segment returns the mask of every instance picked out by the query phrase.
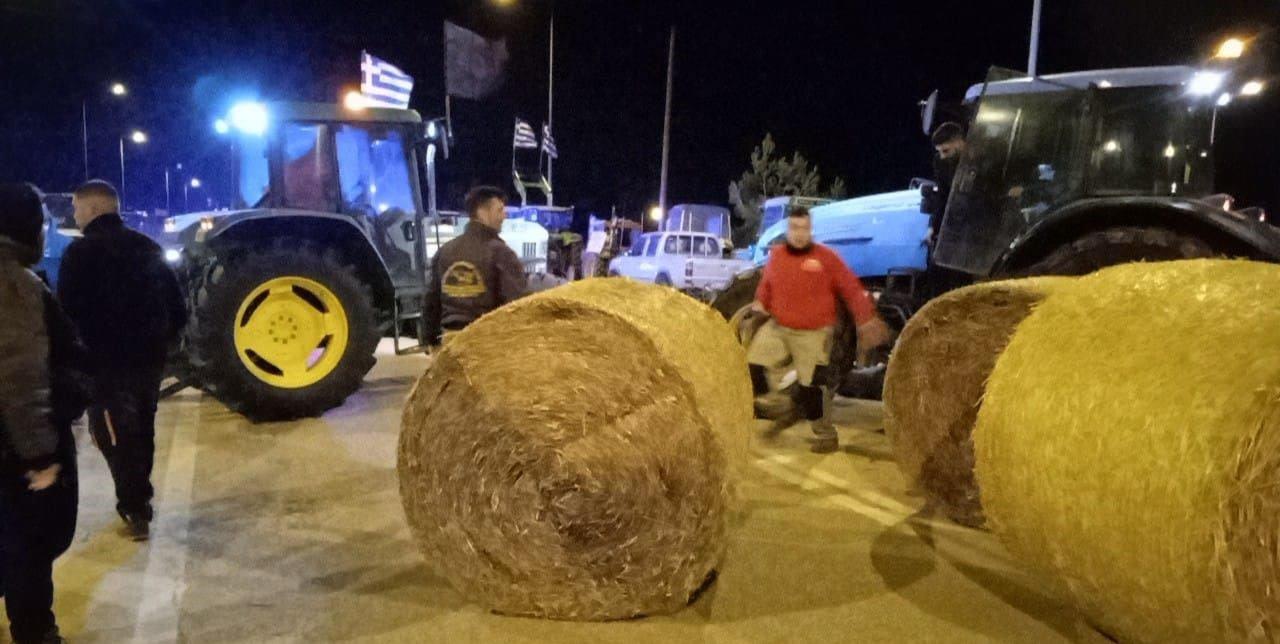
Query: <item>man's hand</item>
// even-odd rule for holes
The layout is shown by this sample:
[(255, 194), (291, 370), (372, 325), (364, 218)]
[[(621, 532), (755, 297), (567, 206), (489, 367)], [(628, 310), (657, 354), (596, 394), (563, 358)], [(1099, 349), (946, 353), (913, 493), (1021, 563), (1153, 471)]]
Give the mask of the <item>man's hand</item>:
[(25, 475), (29, 483), (28, 489), (32, 491), (41, 491), (47, 489), (56, 482), (61, 470), (61, 465), (55, 464), (45, 469), (36, 471), (29, 471)]
[(872, 350), (885, 346), (892, 340), (892, 332), (886, 323), (878, 316), (856, 328), (857, 342), (857, 363), (865, 366), (868, 356)]

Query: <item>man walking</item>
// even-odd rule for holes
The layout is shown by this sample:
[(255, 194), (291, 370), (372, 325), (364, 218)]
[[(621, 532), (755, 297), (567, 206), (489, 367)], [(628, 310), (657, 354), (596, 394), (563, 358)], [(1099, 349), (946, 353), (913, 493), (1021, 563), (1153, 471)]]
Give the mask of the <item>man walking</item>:
[(39, 192), (26, 184), (4, 184), (0, 186), (0, 584), (13, 642), (51, 644), (62, 642), (53, 612), (53, 561), (70, 546), (75, 530), (78, 495), (75, 446), (70, 424), (84, 412), (83, 378), (74, 377), (84, 357), (71, 325), (43, 283), (29, 270), (42, 256), (44, 215)]
[(812, 222), (808, 209), (796, 208), (789, 213), (786, 242), (772, 251), (756, 294), (755, 311), (769, 314), (771, 318), (753, 338), (748, 354), (754, 391), (758, 397), (769, 392), (767, 370), (777, 368), (788, 362), (796, 369), (799, 389), (795, 400), (803, 417), (809, 421), (817, 438), (812, 449), (818, 453), (829, 453), (838, 449), (838, 437), (828, 415), (832, 384), (826, 370), (832, 347), (834, 326), (841, 301), (851, 314), (857, 331), (858, 352), (860, 356), (890, 341), (889, 329), (876, 313), (872, 300), (858, 279), (833, 250), (812, 241)]
[(486, 313), (522, 296), (527, 289), (527, 281), (521, 261), (498, 235), (506, 217), (504, 193), (496, 187), (480, 186), (470, 190), (465, 199), (465, 206), (470, 219), (462, 235), (444, 244), (433, 257), (424, 313), (429, 341), (438, 345), (444, 336), (462, 329)]
[(60, 268), (58, 295), (90, 351), (94, 389), (93, 404), (90, 410), (90, 429), (110, 468), (117, 494), (117, 509), (134, 541), (149, 538), (149, 525), (153, 517), (151, 475), (154, 457), (154, 424), (163, 369), (169, 346), (177, 339), (186, 322), (187, 313), (176, 277), (164, 260), (160, 247), (142, 234), (126, 228), (119, 214), (119, 196), (109, 183), (95, 180), (82, 185), (73, 195), (75, 221), (85, 236), (68, 246)]

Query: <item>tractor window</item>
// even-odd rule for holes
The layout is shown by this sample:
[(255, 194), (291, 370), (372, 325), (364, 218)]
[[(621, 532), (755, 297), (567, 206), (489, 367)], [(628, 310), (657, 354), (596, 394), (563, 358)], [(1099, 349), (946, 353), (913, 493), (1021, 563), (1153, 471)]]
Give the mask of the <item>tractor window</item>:
[(319, 124), (289, 123), (283, 127), (283, 161), (284, 205), (289, 208), (326, 212), (336, 212), (336, 178), (332, 151), (328, 141), (329, 127)]
[(233, 207), (238, 209), (253, 207), (261, 204), (269, 190), (270, 178), (268, 154), (268, 141), (266, 137), (245, 135), (237, 139), (235, 158), (238, 181)]
[(416, 211), (408, 148), (400, 130), (372, 124), (343, 124), (337, 126), (335, 137), (344, 210), (375, 217), (389, 211), (397, 210), (402, 213), (411, 213)]
[(1180, 95), (1170, 95), (1167, 89), (1134, 88), (1104, 92), (1099, 100), (1101, 106), (1097, 134), (1091, 146), (1091, 193), (1098, 195), (1143, 195), (1166, 196), (1184, 194), (1205, 195), (1212, 191), (1211, 172), (1201, 154), (1206, 148), (1211, 115), (1211, 109), (1187, 109), (1185, 98), (1179, 101)]

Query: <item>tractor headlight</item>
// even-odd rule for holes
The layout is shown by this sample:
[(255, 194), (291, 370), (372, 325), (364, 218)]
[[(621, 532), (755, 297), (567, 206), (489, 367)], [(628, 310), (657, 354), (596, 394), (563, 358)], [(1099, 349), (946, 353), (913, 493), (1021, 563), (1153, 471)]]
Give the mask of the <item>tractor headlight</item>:
[(177, 232), (177, 224), (174, 218), (166, 218), (163, 223), (163, 229), (164, 233), (168, 234), (172, 234)]

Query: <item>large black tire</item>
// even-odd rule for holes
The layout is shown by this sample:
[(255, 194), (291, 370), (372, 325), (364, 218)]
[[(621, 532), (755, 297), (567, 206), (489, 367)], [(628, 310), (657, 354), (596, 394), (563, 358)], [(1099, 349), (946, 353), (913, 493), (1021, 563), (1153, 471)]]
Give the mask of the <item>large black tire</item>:
[(1041, 259), (1015, 274), (1028, 276), (1049, 275), (1081, 276), (1112, 265), (1141, 261), (1167, 261), (1211, 257), (1217, 254), (1211, 245), (1205, 240), (1162, 228), (1123, 226), (1092, 232), (1058, 246)]
[[(237, 247), (225, 250), (201, 270), (194, 271), (191, 287), (192, 315), (186, 338), (191, 362), (204, 389), (232, 409), (255, 422), (276, 421), (317, 416), (341, 404), (360, 387), (363, 379), (375, 363), (374, 353), (381, 335), (369, 287), (358, 278), (356, 270), (337, 253), (310, 246), (276, 244), (272, 246)], [(322, 284), (336, 297), (347, 319), (348, 342), (336, 365), (321, 380), (300, 388), (288, 388), (268, 383), (252, 373), (238, 355), (234, 335), (241, 304), (256, 288), (273, 279), (286, 276), (299, 277)]]

